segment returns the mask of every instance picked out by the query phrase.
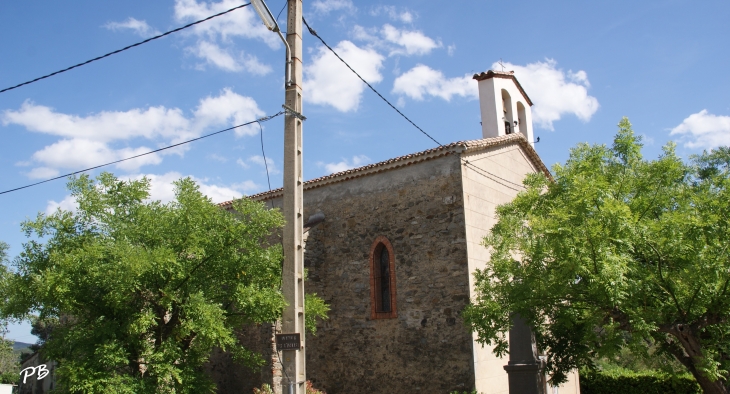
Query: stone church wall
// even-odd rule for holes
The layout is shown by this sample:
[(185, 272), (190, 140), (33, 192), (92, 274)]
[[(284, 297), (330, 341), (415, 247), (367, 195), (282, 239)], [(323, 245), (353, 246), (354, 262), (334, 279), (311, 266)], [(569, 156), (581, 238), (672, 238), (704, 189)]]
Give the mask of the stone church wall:
[[(461, 177), (458, 156), (453, 155), (304, 191), (305, 219), (320, 210), (327, 218), (307, 234), (305, 262), (309, 275), (304, 291), (319, 294), (332, 306), (329, 319), (320, 325), (315, 336), (307, 334), (307, 378), (329, 394), (350, 393), (368, 393), (411, 394), (416, 392), (439, 393), (471, 389), (474, 384), (471, 335), (458, 314), (468, 304), (469, 292)], [(397, 318), (371, 320), (369, 252), (377, 236), (385, 236), (392, 244), (395, 258)], [(278, 198), (273, 205), (281, 205)]]

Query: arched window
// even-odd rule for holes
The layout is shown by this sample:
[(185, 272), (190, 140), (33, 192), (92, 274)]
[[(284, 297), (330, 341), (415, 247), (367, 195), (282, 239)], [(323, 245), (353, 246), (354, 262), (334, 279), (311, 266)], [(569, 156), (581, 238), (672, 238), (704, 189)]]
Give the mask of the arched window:
[(397, 317), (396, 298), (396, 288), (395, 259), (392, 246), (386, 237), (380, 236), (375, 241), (371, 247), (370, 254), (371, 315), (371, 319), (393, 318)]
[(502, 89), (501, 92), (503, 107), (503, 119), (505, 130), (505, 134), (510, 134), (514, 131), (513, 124), (512, 101), (510, 94), (506, 90)]
[(518, 101), (517, 104), (518, 119), (519, 131), (521, 133), (526, 137), (528, 137), (527, 132), (527, 128), (528, 122), (526, 113), (525, 108), (521, 101)]

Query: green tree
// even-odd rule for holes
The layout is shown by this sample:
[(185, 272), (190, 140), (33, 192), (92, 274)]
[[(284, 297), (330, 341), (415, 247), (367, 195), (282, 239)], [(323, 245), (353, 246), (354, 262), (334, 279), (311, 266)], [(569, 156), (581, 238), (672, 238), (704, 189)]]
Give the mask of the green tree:
[(255, 364), (262, 359), (238, 343), (234, 330), (246, 324), (272, 322), (279, 318), (285, 305), (280, 289), (282, 252), (278, 242), (269, 243), (270, 235), (284, 223), (281, 214), (247, 198), (234, 202), (234, 213), (222, 210), (201, 194), (193, 181), (186, 178), (175, 183), (175, 200), (166, 204), (148, 200), (150, 183), (147, 179), (124, 182), (105, 172), (94, 181), (85, 176), (69, 181), (69, 187), (78, 204), (77, 212), (59, 211), (24, 222), (22, 228), (30, 239), (14, 262), (15, 269), (3, 277), (6, 301), (2, 311), (6, 317), (27, 318), (35, 312), (43, 322), (59, 321), (43, 345), (44, 356), (59, 362), (58, 377), (63, 391), (89, 393), (210, 393), (216, 388), (201, 370), (215, 346), (234, 354), (235, 358)]
[[(17, 381), (19, 377), (19, 356), (14, 351), (14, 341), (5, 339), (7, 332), (7, 321), (5, 320), (0, 323), (0, 383), (12, 383)], [(8, 245), (4, 242), (0, 241), (0, 279), (4, 278), (7, 271), (6, 265), (7, 261), (7, 255)]]
[(495, 353), (504, 354), (507, 350), (506, 333), (510, 326), (510, 315), (517, 312), (534, 327), (538, 346), (547, 351), (547, 369), (554, 382), (563, 382), (569, 369), (592, 365), (593, 358), (614, 355), (626, 346), (639, 355), (652, 346), (660, 354), (673, 356), (691, 372), (706, 393), (728, 393), (728, 370), (730, 366), (730, 296), (728, 286), (730, 277), (730, 150), (723, 148), (694, 157), (687, 164), (677, 156), (673, 144), (668, 144), (658, 160), (642, 159), (640, 138), (635, 135), (628, 120), (623, 118), (612, 146), (581, 144), (572, 149), (567, 164), (553, 166), (554, 180), (540, 174), (528, 176), (524, 182), (526, 189), (511, 202), (497, 208), (498, 222), (484, 242), (493, 255), (486, 268), (475, 273), (477, 296), (464, 313), (465, 319), (482, 343), (496, 344)]

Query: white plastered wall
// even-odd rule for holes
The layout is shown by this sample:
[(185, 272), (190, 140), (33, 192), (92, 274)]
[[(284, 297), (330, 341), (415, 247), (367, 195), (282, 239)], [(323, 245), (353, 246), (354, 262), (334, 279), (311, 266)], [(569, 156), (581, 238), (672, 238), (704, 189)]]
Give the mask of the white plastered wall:
[[(461, 157), (480, 170), (475, 170), (462, 164), (463, 199), (464, 203), (468, 266), (470, 274), (469, 280), (470, 297), (475, 298), (473, 273), (477, 269), (484, 269), (490, 257), (488, 250), (480, 244), (496, 222), (495, 211), (497, 206), (511, 201), (521, 189), (522, 181), (527, 174), (539, 171), (516, 141), (512, 144), (498, 146), (471, 154), (463, 154)], [(503, 368), (508, 362), (508, 357), (498, 358), (494, 355), (492, 346), (483, 346), (476, 341), (476, 334), (473, 334), (473, 354), (476, 390), (480, 394), (509, 394), (508, 375)], [(570, 375), (570, 380), (558, 388), (559, 394), (579, 394), (577, 372)]]
[[(483, 138), (489, 138), (501, 136), (506, 134), (504, 122), (507, 120), (511, 122), (517, 120), (519, 124), (512, 128), (517, 132), (524, 128), (523, 134), (530, 143), (534, 142), (533, 133), (531, 108), (527, 100), (517, 86), (512, 78), (498, 78), (494, 77), (478, 81)], [(502, 91), (505, 90), (511, 98), (508, 111), (511, 115), (512, 119), (502, 119), (506, 116), (503, 111), (502, 98)], [(520, 102), (524, 108), (524, 120), (519, 115), (517, 102)]]

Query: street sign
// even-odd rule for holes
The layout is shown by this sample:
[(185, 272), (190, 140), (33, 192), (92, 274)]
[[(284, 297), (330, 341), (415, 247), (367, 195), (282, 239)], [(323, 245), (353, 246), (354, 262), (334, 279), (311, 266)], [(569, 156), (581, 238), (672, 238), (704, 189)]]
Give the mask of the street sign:
[(294, 333), (292, 334), (276, 334), (276, 345), (277, 351), (284, 350), (298, 350), (301, 348), (301, 344), (300, 333)]

